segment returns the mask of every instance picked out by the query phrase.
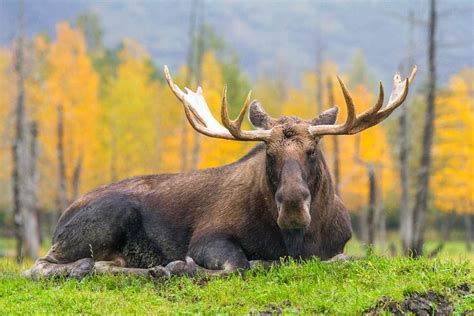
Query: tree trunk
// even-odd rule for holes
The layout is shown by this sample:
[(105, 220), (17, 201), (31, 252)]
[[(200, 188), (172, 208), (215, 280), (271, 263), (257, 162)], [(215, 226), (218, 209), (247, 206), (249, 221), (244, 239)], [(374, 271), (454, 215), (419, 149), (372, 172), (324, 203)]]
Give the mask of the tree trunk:
[(427, 109), (426, 108), (422, 147), (422, 151), (416, 191), (415, 203), (413, 211), (413, 229), (412, 240), (409, 251), (416, 257), (422, 255), (424, 239), (425, 217), (429, 194), (429, 184), (431, 161), (431, 152), (434, 129), (434, 122), (436, 95), (436, 64), (435, 60), (436, 54), (435, 40), (437, 15), (436, 12), (436, 0), (431, 0), (428, 45), (428, 65), (429, 63), (428, 80)]
[(38, 218), (37, 202), (38, 174), (37, 164), (38, 150), (38, 136), (37, 123), (32, 121), (30, 128), (30, 151), (27, 158), (28, 172), (25, 183), (25, 189), (26, 191), (24, 204), (25, 204), (23, 220), (24, 228), (24, 252), (27, 257), (31, 259), (35, 259), (38, 257), (40, 245), (40, 240), (39, 236), (40, 234)]
[[(339, 140), (338, 136), (328, 136), (332, 139), (333, 145), (333, 171), (334, 175), (335, 187), (336, 194), (340, 195), (339, 194), (340, 190), (340, 169)], [(332, 81), (328, 76), (327, 85), (328, 102), (329, 106), (331, 106), (335, 105), (333, 88)]]
[(112, 128), (111, 143), (110, 141), (111, 147), (111, 153), (110, 168), (110, 172), (111, 182), (116, 182), (118, 177), (117, 176), (117, 145), (116, 128), (114, 123), (113, 122)]
[[(204, 30), (205, 26), (204, 19), (204, 4), (202, 4), (201, 20), (200, 23), (199, 34), (197, 40), (196, 77), (196, 81), (199, 85), (202, 80), (202, 65), (205, 48)], [(192, 154), (191, 169), (195, 171), (198, 167), (200, 159), (201, 143), (201, 136), (198, 132), (194, 132), (194, 138)]]
[(380, 245), (380, 249), (384, 252), (385, 252), (387, 244), (387, 218), (385, 212), (383, 211), (383, 207), (378, 206), (378, 210), (379, 208), (378, 223), (379, 236), (378, 240)]
[(16, 250), (16, 257), (18, 262), (22, 261), (25, 255), (24, 242), (24, 224), (25, 216), (27, 212), (25, 208), (26, 185), (26, 181), (28, 169), (27, 161), (28, 153), (27, 145), (25, 99), (24, 66), (23, 9), (23, 1), (19, 2), (18, 19), (18, 28), (17, 45), (15, 55), (15, 70), (17, 82), (17, 96), (15, 110), (15, 137), (12, 146), (13, 167), (12, 172), (13, 196), (13, 208), (15, 228)]
[[(188, 41), (187, 64), (187, 71), (185, 85), (190, 87), (193, 80), (194, 75), (195, 63), (195, 52), (196, 54), (195, 45), (196, 34), (197, 14), (197, 6), (198, 2), (197, 0), (193, 0), (191, 7), (189, 21)], [(188, 141), (188, 128), (189, 130), (187, 118), (183, 115), (181, 122), (181, 164), (180, 168), (181, 172), (186, 172), (188, 169)]]
[(57, 204), (57, 208), (56, 223), (59, 218), (67, 206), (68, 202), (67, 193), (67, 187), (66, 170), (64, 152), (64, 118), (63, 107), (59, 104), (57, 107), (57, 148), (58, 170), (58, 189)]
[(366, 223), (365, 222), (366, 235), (365, 233), (367, 246), (373, 246), (375, 242), (375, 238), (377, 227), (377, 204), (378, 198), (375, 168), (374, 164), (370, 162), (365, 161), (360, 158), (360, 135), (356, 135), (354, 161), (362, 166), (366, 168), (369, 182), (368, 199), (368, 204), (366, 214), (364, 219)]
[(369, 246), (373, 246), (375, 242), (376, 226), (376, 207), (377, 207), (376, 203), (377, 199), (376, 184), (375, 169), (372, 164), (367, 164), (367, 168), (369, 183), (369, 197), (368, 195), (369, 201), (367, 211), (367, 243)]
[(382, 194), (383, 190), (383, 171), (384, 165), (375, 165), (376, 173), (376, 230), (378, 233), (376, 240), (378, 241), (380, 249), (385, 253), (385, 249), (387, 238), (387, 227), (386, 216), (384, 207), (383, 202), (383, 198)]
[(427, 257), (432, 258), (436, 257), (443, 249), (450, 236), (452, 223), (453, 222), (453, 218), (455, 215), (454, 210), (450, 211), (452, 212), (446, 213), (441, 215), (441, 225), (440, 230), (441, 234), (440, 236), (440, 240), (438, 244), (431, 252), (427, 254)]
[[(402, 251), (407, 256), (412, 238), (413, 229), (412, 224), (412, 212), (410, 208), (409, 183), (409, 170), (410, 150), (408, 105), (406, 105), (401, 108), (401, 112), (399, 120), (400, 134), (400, 153), (399, 157), (400, 161), (400, 174), (401, 190), (400, 213), (400, 232)], [(407, 62), (407, 69), (409, 69), (414, 63), (413, 55), (415, 43), (414, 37), (415, 31), (414, 11), (409, 11), (409, 39)]]
[(472, 224), (472, 215), (470, 214), (465, 214), (464, 217), (465, 228), (465, 232), (466, 248), (468, 252), (471, 252), (472, 250), (473, 229)]
[(82, 152), (81, 152), (76, 162), (76, 163), (73, 174), (71, 184), (72, 189), (72, 193), (70, 201), (74, 201), (78, 198), (80, 185), (80, 179), (82, 168), (83, 156)]

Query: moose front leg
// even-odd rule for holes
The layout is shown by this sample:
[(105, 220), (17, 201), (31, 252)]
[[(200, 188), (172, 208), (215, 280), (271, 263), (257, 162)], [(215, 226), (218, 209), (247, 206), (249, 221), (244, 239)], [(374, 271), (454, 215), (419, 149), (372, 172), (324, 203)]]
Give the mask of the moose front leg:
[(118, 275), (122, 274), (140, 276), (158, 278), (165, 277), (165, 278), (170, 276), (168, 270), (161, 266), (158, 266), (150, 268), (138, 268), (126, 267), (124, 260), (115, 260), (113, 261), (101, 261), (95, 262), (94, 267), (94, 272), (97, 274), (109, 274)]
[(171, 274), (178, 275), (184, 274), (189, 276), (202, 275), (226, 275), (235, 272), (244, 271), (250, 269), (250, 264), (241, 247), (231, 236), (220, 234), (212, 234), (195, 239), (191, 244), (187, 256), (186, 261), (173, 261), (165, 267)]

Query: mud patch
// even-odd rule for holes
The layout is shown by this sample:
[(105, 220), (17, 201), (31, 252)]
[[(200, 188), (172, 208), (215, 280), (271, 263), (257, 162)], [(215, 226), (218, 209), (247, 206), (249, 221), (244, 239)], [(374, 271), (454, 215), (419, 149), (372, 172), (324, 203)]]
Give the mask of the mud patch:
[[(382, 297), (375, 305), (364, 312), (365, 315), (378, 315), (382, 312), (389, 312), (394, 315), (404, 315), (409, 312), (422, 316), (429, 315), (452, 315), (455, 307), (453, 303), (445, 296), (432, 290), (423, 293), (415, 292), (408, 294), (402, 302), (398, 302), (388, 297)], [(468, 283), (464, 283), (459, 285), (453, 289), (453, 295), (461, 297), (474, 293), (473, 292)]]
[[(286, 301), (281, 302), (281, 304), (269, 304), (267, 305), (267, 309), (258, 311), (250, 312), (249, 315), (253, 316), (257, 316), (257, 315), (261, 316), (274, 315), (278, 315), (283, 313), (286, 307), (287, 308), (292, 307), (292, 303), (288, 300), (284, 300)], [(297, 313), (298, 309), (297, 308), (293, 308), (293, 313)]]

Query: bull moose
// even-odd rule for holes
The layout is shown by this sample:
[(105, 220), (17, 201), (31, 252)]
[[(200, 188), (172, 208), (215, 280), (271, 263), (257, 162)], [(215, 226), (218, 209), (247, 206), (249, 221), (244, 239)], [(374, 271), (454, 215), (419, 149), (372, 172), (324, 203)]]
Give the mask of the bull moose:
[[(405, 101), (417, 67), (404, 82), (397, 73), (394, 78), (394, 86), (387, 106), (383, 108), (384, 94), (382, 83), (375, 106), (356, 116), (354, 103), (343, 82), (338, 78), (347, 108), (347, 117), (344, 123), (336, 124), (338, 109), (335, 105), (311, 120), (286, 116), (276, 119), (267, 115), (257, 100), (250, 102), (249, 94), (236, 120), (229, 120), (225, 87), (223, 92), (221, 112), (222, 126), (211, 114), (200, 87), (194, 92), (186, 88), (184, 93), (173, 81), (166, 66), (163, 72), (171, 90), (182, 103), (186, 117), (196, 131), (209, 137), (242, 141), (262, 142), (236, 162), (220, 167), (186, 173), (139, 176), (97, 188), (78, 199), (64, 211), (56, 227), (51, 248), (45, 256), (37, 260), (32, 268), (24, 272), (25, 276), (33, 278), (53, 276), (82, 277), (92, 271), (99, 273), (126, 273), (159, 276), (174, 274), (222, 274), (249, 269), (256, 262), (271, 262), (284, 257), (309, 258), (315, 256), (325, 260), (341, 255), (345, 245), (351, 237), (351, 224), (349, 215), (340, 198), (336, 195), (331, 175), (319, 144), (323, 135), (346, 135), (358, 133), (381, 122)], [(240, 126), (249, 107), (249, 120), (256, 129), (243, 131)]]

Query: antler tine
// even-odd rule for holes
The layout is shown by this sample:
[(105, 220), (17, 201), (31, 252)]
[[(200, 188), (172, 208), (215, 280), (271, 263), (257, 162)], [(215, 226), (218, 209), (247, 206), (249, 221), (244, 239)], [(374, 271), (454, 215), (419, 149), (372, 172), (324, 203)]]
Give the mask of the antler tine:
[(356, 119), (359, 120), (363, 120), (371, 116), (375, 113), (376, 113), (382, 108), (384, 101), (384, 90), (382, 82), (380, 80), (379, 85), (379, 95), (376, 104), (369, 109), (359, 115), (357, 115)]
[(350, 129), (354, 123), (356, 117), (355, 110), (354, 102), (353, 102), (352, 98), (345, 85), (339, 76), (337, 76), (337, 78), (344, 96), (345, 101), (347, 110), (347, 117), (345, 123), (339, 128), (344, 132)]
[(407, 83), (411, 84), (415, 77), (417, 70), (417, 66), (416, 64), (413, 68), (411, 73), (409, 77), (408, 76), (409, 82)]
[(355, 108), (353, 100), (345, 85), (338, 75), (337, 78), (344, 96), (345, 101), (347, 110), (347, 117), (345, 123), (337, 125), (320, 125), (310, 126), (309, 129), (310, 133), (315, 136), (320, 135), (327, 135), (348, 134), (351, 128), (354, 124), (356, 119)]
[(167, 64), (166, 66), (165, 64), (164, 69), (165, 78), (169, 86), (177, 98), (181, 101), (185, 100), (184, 99), (184, 92), (176, 85), (174, 83), (168, 69)]
[(182, 102), (186, 116), (192, 127), (198, 132), (211, 137), (233, 140), (252, 141), (265, 141), (271, 136), (271, 130), (261, 130), (241, 131), (242, 121), (249, 106), (250, 92), (239, 115), (236, 120), (232, 121), (229, 119), (227, 107), (227, 97), (226, 87), (224, 87), (221, 116), (224, 127), (213, 116), (204, 98), (202, 91), (200, 87), (194, 92), (186, 88), (186, 93), (181, 90), (173, 81), (170, 74), (167, 66), (164, 66), (165, 77), (171, 89), (178, 99)]
[[(216, 137), (217, 134), (208, 128), (202, 125), (202, 123), (198, 121), (195, 115), (192, 111), (187, 104), (183, 103), (183, 109), (184, 107), (185, 114), (192, 127), (198, 132), (210, 137)], [(219, 134), (219, 138), (220, 138), (232, 140), (235, 138), (231, 135), (227, 135), (222, 133), (223, 134)]]
[(223, 124), (229, 131), (234, 137), (238, 138), (242, 137), (242, 133), (241, 126), (246, 113), (250, 103), (251, 90), (249, 92), (242, 108), (238, 116), (235, 120), (231, 120), (228, 113), (227, 98), (227, 86), (224, 86), (222, 99), (221, 110), (221, 119)]
[(394, 86), (391, 95), (389, 99), (389, 103), (386, 107), (382, 109), (384, 98), (384, 92), (382, 82), (379, 86), (379, 96), (376, 104), (366, 111), (354, 118), (354, 105), (348, 91), (340, 78), (338, 78), (345, 100), (348, 111), (348, 117), (346, 121), (343, 125), (328, 125), (310, 126), (309, 131), (315, 136), (322, 135), (351, 134), (355, 134), (379, 123), (387, 117), (398, 107), (404, 102), (408, 94), (409, 86), (413, 80), (417, 71), (417, 67), (415, 65), (409, 77), (402, 82), (398, 73), (397, 72), (394, 78)]
[(402, 93), (393, 103), (386, 105), (388, 106), (379, 112), (381, 113), (392, 112), (403, 103), (408, 95), (409, 89), (409, 78), (406, 78), (405, 81), (404, 88)]

